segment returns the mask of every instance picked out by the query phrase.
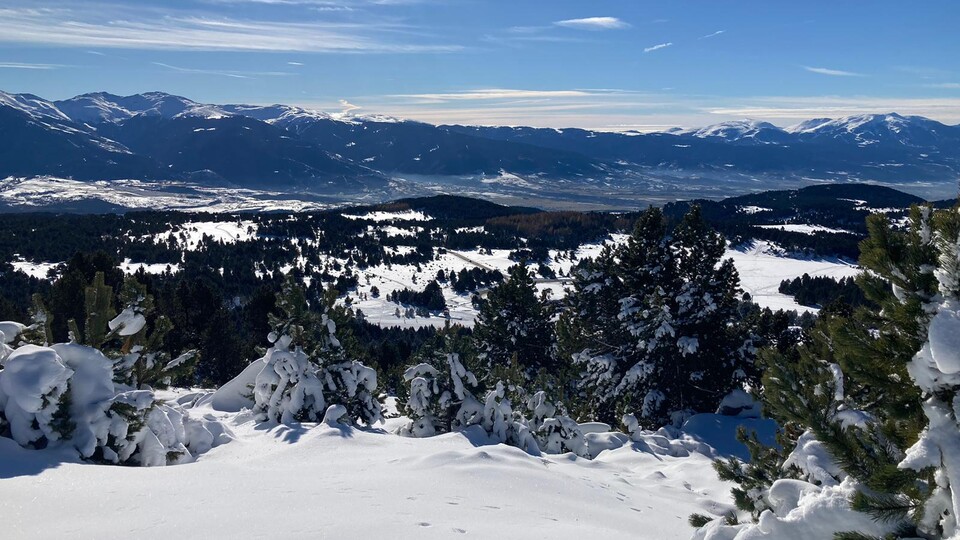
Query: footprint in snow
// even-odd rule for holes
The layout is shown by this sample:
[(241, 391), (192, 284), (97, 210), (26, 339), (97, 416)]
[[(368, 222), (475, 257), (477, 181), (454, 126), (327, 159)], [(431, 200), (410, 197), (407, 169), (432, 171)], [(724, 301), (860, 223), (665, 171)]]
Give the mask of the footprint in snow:
[(462, 534), (466, 534), (468, 532), (464, 529), (460, 528), (452, 528), (452, 531), (458, 533)]

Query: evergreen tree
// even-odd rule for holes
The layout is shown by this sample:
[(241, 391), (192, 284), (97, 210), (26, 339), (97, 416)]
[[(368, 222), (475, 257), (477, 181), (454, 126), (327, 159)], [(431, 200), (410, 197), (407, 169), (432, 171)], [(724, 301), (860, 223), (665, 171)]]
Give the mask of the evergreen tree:
[[(835, 305), (825, 310), (797, 348), (766, 348), (759, 357), (764, 370), (761, 395), (766, 413), (786, 429), (781, 449), (750, 448), (754, 454), (767, 457), (754, 466), (731, 462), (716, 465), (722, 477), (741, 484), (733, 492), (739, 506), (756, 516), (773, 507), (767, 497), (771, 485), (782, 478), (800, 478), (812, 483), (836, 485), (845, 481), (856, 488), (849, 508), (866, 513), (889, 529), (891, 538), (948, 537), (955, 535), (955, 505), (950, 486), (951, 461), (960, 442), (960, 428), (951, 408), (955, 391), (960, 387), (960, 358), (956, 340), (960, 326), (947, 322), (945, 336), (938, 331), (937, 321), (955, 321), (956, 291), (952, 286), (960, 276), (956, 245), (960, 237), (960, 220), (955, 209), (934, 215), (928, 207), (914, 207), (907, 230), (895, 230), (883, 215), (868, 218), (869, 238), (862, 243), (860, 263), (867, 271), (856, 278), (867, 300), (882, 308), (878, 312)], [(812, 471), (805, 457), (813, 447), (822, 447), (834, 464)], [(858, 532), (845, 533), (840, 529), (836, 538), (863, 538)]]
[(477, 377), (464, 365), (468, 342), (460, 338), (447, 327), (436, 339), (440, 341), (439, 345), (431, 344), (425, 345), (416, 358), (420, 362), (404, 371), (403, 378), (410, 386), (401, 410), (412, 419), (410, 423), (400, 429), (399, 433), (406, 436), (425, 437), (458, 430), (476, 423), (481, 406), (475, 396), (479, 390)]
[(571, 273), (573, 278), (573, 292), (566, 298), (567, 307), (561, 314), (557, 324), (558, 343), (561, 359), (571, 359), (574, 364), (571, 369), (579, 369), (571, 379), (577, 382), (577, 387), (572, 393), (575, 397), (572, 402), (577, 404), (576, 414), (613, 423), (617, 415), (617, 399), (616, 388), (623, 372), (624, 358), (630, 342), (629, 334), (618, 319), (624, 286), (617, 268), (619, 263), (613, 249), (607, 245), (595, 259), (583, 259)]
[[(109, 350), (112, 356), (116, 356), (114, 369), (118, 380), (134, 388), (165, 387), (175, 380), (187, 380), (192, 372), (197, 360), (197, 351), (189, 350), (172, 359), (163, 345), (166, 336), (174, 327), (165, 315), (156, 315), (153, 297), (146, 292), (146, 287), (131, 276), (125, 279), (119, 300), (123, 308), (121, 313), (106, 323), (109, 330), (103, 341), (119, 341), (119, 346)], [(94, 328), (99, 334), (99, 323), (91, 325), (89, 316), (87, 328)]]
[(753, 340), (740, 307), (737, 273), (730, 260), (722, 260), (726, 242), (721, 235), (708, 227), (695, 205), (671, 235), (662, 212), (656, 208), (647, 209), (640, 217), (627, 244), (618, 249), (604, 251), (594, 262), (584, 264), (575, 272), (574, 289), (560, 325), (563, 348), (583, 370), (580, 384), (589, 414), (612, 424), (625, 413), (634, 413), (643, 427), (656, 428), (666, 424), (678, 424), (694, 412), (714, 410), (726, 394), (740, 385), (752, 374)]
[(533, 278), (524, 264), (512, 266), (507, 280), (491, 290), (477, 317), (474, 332), (479, 362), (486, 377), (495, 378), (494, 371), (516, 367), (516, 374), (509, 382), (514, 385), (522, 386), (523, 382), (533, 380), (541, 370), (549, 372), (557, 367), (554, 331), (552, 322), (553, 310), (544, 298), (538, 297)]
[(287, 278), (277, 299), (278, 313), (270, 316), (272, 329), (269, 339), (273, 345), (264, 356), (265, 366), (255, 381), (255, 413), (260, 421), (320, 421), (328, 404), (343, 406), (350, 422), (361, 422), (369, 426), (382, 420), (382, 407), (377, 396), (377, 375), (375, 370), (352, 358), (352, 354), (337, 335), (338, 327), (345, 330), (350, 316), (345, 309), (336, 305), (336, 289), (329, 289), (319, 303), (320, 312), (311, 310), (303, 288), (292, 275)]

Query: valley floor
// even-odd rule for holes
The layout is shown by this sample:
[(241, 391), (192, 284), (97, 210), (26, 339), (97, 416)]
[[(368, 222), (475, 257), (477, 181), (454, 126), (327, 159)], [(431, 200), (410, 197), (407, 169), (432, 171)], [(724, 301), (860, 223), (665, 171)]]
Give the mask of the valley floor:
[[(190, 415), (213, 415), (230, 425), (236, 439), (201, 456), (196, 463), (158, 468), (136, 468), (82, 464), (54, 450), (24, 450), (11, 440), (0, 437), (0, 520), (9, 538), (451, 538), (605, 538), (656, 539), (689, 538), (693, 530), (686, 522), (691, 513), (721, 514), (732, 508), (728, 485), (718, 480), (711, 466), (712, 449), (689, 435), (671, 441), (652, 433), (635, 443), (622, 434), (598, 433), (587, 436), (595, 445), (607, 447), (592, 461), (569, 455), (532, 456), (511, 446), (489, 444), (483, 431), (448, 434), (426, 439), (407, 439), (391, 433), (404, 419), (395, 417), (379, 430), (366, 431), (320, 425), (257, 427), (246, 412), (224, 413), (199, 405)], [(700, 415), (731, 438), (733, 429), (723, 417)]]

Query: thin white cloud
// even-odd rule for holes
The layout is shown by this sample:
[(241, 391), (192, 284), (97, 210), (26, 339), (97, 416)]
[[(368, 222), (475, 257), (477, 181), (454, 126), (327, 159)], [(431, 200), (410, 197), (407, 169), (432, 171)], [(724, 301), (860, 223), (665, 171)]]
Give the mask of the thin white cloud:
[(410, 29), (393, 23), (366, 22), (362, 24), (314, 21), (308, 22), (288, 22), (234, 19), (168, 10), (141, 9), (110, 4), (95, 10), (76, 10), (68, 8), (0, 8), (0, 43), (37, 44), (68, 47), (187, 50), (262, 51), (285, 51), (331, 53), (403, 53), (450, 52), (463, 49), (460, 45), (411, 42), (398, 36)]
[(542, 32), (550, 29), (552, 27), (546, 26), (515, 26), (507, 28), (506, 32), (513, 34), (533, 34)]
[(152, 62), (152, 64), (175, 72), (193, 74), (218, 76), (242, 79), (250, 79), (259, 76), (288, 76), (293, 74), (288, 72), (276, 71), (258, 72), (230, 71), (207, 69), (186, 68), (159, 62)]
[(251, 77), (239, 74), (213, 70), (196, 69), (180, 67), (159, 62), (153, 62), (154, 65), (168, 69), (176, 72), (198, 74), (223, 76), (233, 78), (247, 79)]
[(801, 66), (807, 71), (814, 73), (831, 76), (848, 77), (863, 77), (864, 75), (860, 73), (821, 67)]
[[(865, 96), (843, 96), (791, 97), (761, 96), (737, 98), (728, 96), (690, 95), (610, 89), (577, 89), (548, 91), (488, 89), (463, 92), (443, 92), (402, 95), (358, 96), (367, 112), (439, 124), (498, 125), (520, 125), (561, 128), (575, 127), (608, 131), (640, 130), (655, 131), (673, 127), (695, 128), (727, 120), (748, 118), (767, 121), (783, 126), (818, 117), (837, 117), (860, 114), (897, 112), (906, 115), (922, 115), (951, 125), (960, 123), (960, 98), (915, 99), (907, 98), (880, 98)], [(331, 111), (342, 109), (344, 104), (329, 101), (322, 103), (300, 102), (305, 107)]]
[(406, 94), (390, 96), (392, 97), (413, 98), (424, 100), (443, 101), (501, 100), (506, 99), (554, 98), (584, 97), (592, 94), (590, 92), (578, 90), (531, 90), (509, 89), (481, 89), (472, 91), (441, 93)]
[(740, 118), (746, 117), (768, 120), (774, 122), (786, 120), (796, 121), (821, 117), (836, 117), (866, 114), (881, 114), (895, 112), (905, 115), (916, 115), (929, 117), (947, 123), (960, 123), (960, 99), (952, 98), (883, 98), (864, 96), (818, 96), (816, 97), (765, 97), (743, 98), (727, 106), (707, 107), (703, 109), (713, 115)]
[(0, 62), (0, 69), (12, 69), (35, 70), (50, 70), (59, 68), (64, 66), (57, 64), (22, 63), (18, 62)]
[(671, 42), (667, 42), (644, 48), (643, 52), (646, 53), (652, 52), (658, 50), (672, 46), (674, 44)]
[(300, 62), (290, 61), (289, 62), (288, 60), (287, 65), (296, 66), (303, 66), (304, 64)]
[(554, 22), (555, 25), (564, 27), (587, 30), (612, 30), (630, 28), (629, 24), (615, 17), (605, 17), (590, 17), (584, 18), (563, 20)]
[(945, 82), (943, 83), (935, 83), (929, 84), (923, 85), (928, 88), (943, 89), (960, 89), (960, 82)]
[(719, 30), (712, 33), (702, 36), (697, 39), (707, 39), (715, 37), (725, 33), (727, 31), (725, 30)]
[(351, 103), (347, 100), (343, 99), (339, 99), (339, 103), (342, 109), (341, 112), (343, 114), (348, 114), (354, 111), (362, 108), (362, 107)]

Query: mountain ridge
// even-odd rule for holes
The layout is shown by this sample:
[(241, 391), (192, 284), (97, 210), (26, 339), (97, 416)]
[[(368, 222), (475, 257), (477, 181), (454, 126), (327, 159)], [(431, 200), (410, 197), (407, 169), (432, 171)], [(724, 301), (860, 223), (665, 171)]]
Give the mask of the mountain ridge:
[(894, 113), (855, 115), (836, 119), (814, 119), (783, 127), (755, 120), (728, 121), (696, 129), (675, 129), (645, 134), (527, 127), (442, 125), (384, 117), (321, 112), (290, 105), (207, 104), (160, 91), (124, 96), (97, 91), (54, 102), (29, 94), (0, 94), (0, 143), (7, 148), (0, 163), (0, 178), (50, 175), (81, 180), (175, 180), (272, 189), (304, 189), (319, 193), (359, 192), (390, 189), (397, 177), (471, 179), (476, 183), (517, 191), (536, 184), (539, 189), (562, 188), (572, 193), (579, 186), (607, 186), (615, 190), (653, 189), (663, 191), (680, 181), (719, 190), (769, 177), (781, 182), (803, 181), (953, 184), (960, 175), (960, 128), (922, 117)]

